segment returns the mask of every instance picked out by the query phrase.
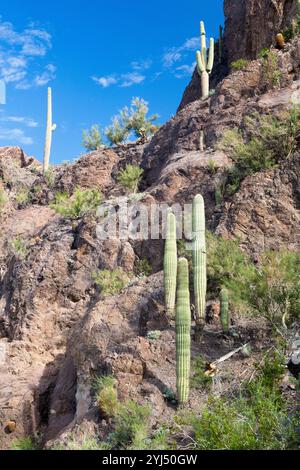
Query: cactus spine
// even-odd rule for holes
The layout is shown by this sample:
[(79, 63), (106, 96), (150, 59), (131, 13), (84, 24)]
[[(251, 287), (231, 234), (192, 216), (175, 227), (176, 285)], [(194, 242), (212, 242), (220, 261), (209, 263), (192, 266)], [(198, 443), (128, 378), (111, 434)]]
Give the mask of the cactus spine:
[(212, 37), (210, 40), (210, 44), (208, 58), (207, 55), (206, 40), (206, 36), (204, 23), (202, 20), (200, 23), (201, 49), (201, 52), (197, 50), (196, 55), (198, 72), (201, 77), (202, 98), (205, 99), (209, 96), (209, 76), (213, 68), (214, 62), (214, 40)]
[(189, 282), (189, 271), (187, 259), (181, 258), (178, 263), (178, 284), (177, 293), (176, 316), (176, 377), (178, 401), (182, 404), (187, 402), (189, 397), (190, 381), (191, 344), (191, 314), (190, 305)]
[(173, 213), (169, 213), (167, 219), (167, 229), (165, 246), (164, 263), (164, 277), (165, 297), (165, 301), (167, 312), (170, 316), (174, 315), (175, 309), (176, 291), (177, 269), (177, 249), (176, 226), (176, 218)]
[(52, 124), (52, 91), (50, 87), (48, 89), (48, 99), (47, 120), (46, 133), (45, 146), (44, 153), (43, 170), (44, 174), (48, 170), (49, 166), (51, 147), (52, 139), (52, 133), (56, 128), (56, 124)]
[(194, 287), (195, 304), (196, 322), (201, 325), (205, 321), (206, 299), (207, 282), (206, 271), (206, 249), (205, 226), (205, 209), (204, 200), (201, 195), (197, 195), (194, 199), (193, 204), (192, 224), (193, 234), (193, 265)]
[(229, 303), (228, 296), (228, 290), (224, 288), (221, 290), (220, 297), (220, 314), (222, 327), (224, 332), (228, 332), (230, 327)]

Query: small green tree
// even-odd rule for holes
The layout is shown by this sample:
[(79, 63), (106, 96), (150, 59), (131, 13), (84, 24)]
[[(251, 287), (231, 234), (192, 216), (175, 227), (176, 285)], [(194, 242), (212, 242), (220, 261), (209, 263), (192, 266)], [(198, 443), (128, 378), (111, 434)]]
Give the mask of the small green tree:
[(107, 138), (109, 141), (110, 145), (118, 145), (126, 142), (129, 135), (129, 131), (121, 115), (121, 116), (115, 116), (112, 121), (112, 124), (105, 129), (105, 134)]
[(157, 125), (154, 125), (154, 121), (156, 121), (158, 117), (157, 114), (147, 117), (149, 111), (149, 107), (147, 102), (143, 99), (135, 96), (132, 100), (130, 109), (124, 108), (122, 112), (124, 122), (126, 123), (129, 131), (133, 131), (137, 138), (143, 137), (144, 134), (147, 137), (153, 135), (157, 131), (158, 127)]
[(117, 178), (118, 182), (124, 187), (134, 193), (137, 193), (139, 185), (140, 182), (143, 174), (143, 170), (139, 167), (134, 165), (128, 164), (125, 169), (121, 170)]
[(49, 206), (62, 216), (67, 219), (77, 219), (83, 216), (88, 213), (95, 213), (102, 201), (102, 193), (95, 189), (90, 189), (84, 190), (77, 188), (74, 193), (71, 197), (67, 194), (63, 193), (57, 193), (55, 198), (55, 202)]
[(83, 146), (89, 151), (94, 151), (104, 146), (102, 141), (101, 132), (98, 125), (93, 125), (90, 130), (84, 130), (83, 133)]

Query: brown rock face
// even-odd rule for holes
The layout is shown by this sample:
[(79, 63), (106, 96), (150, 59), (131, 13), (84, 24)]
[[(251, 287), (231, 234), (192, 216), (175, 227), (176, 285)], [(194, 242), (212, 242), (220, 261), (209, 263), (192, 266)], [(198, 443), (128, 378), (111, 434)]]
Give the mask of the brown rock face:
[(256, 58), (258, 53), (264, 48), (276, 43), (276, 36), (283, 28), (291, 23), (292, 18), (296, 15), (298, 3), (297, 0), (224, 0), (224, 13), (226, 18), (224, 43), (225, 55), (228, 64), (241, 58), (249, 59), (251, 60)]
[[(289, 25), (297, 13), (298, 4), (297, 0), (224, 0), (225, 27), (224, 34), (223, 61), (221, 65), (216, 58), (211, 80), (211, 89), (215, 88), (228, 72), (231, 63), (241, 58), (252, 60), (257, 58), (259, 52), (264, 48), (272, 45), (276, 46), (276, 35)], [(200, 79), (197, 70), (195, 70), (191, 81), (184, 93), (179, 109), (180, 110), (188, 104), (199, 99), (200, 89)]]

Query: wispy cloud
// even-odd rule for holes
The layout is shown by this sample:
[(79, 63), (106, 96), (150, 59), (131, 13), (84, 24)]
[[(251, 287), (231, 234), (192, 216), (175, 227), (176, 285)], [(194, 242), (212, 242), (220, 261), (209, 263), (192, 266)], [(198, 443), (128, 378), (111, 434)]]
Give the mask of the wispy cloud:
[(180, 78), (189, 77), (193, 74), (196, 64), (196, 62), (193, 62), (191, 65), (185, 64), (182, 65), (177, 67), (176, 68), (174, 73), (176, 78)]
[(38, 122), (31, 118), (19, 116), (4, 116), (0, 115), (0, 121), (2, 122), (13, 123), (22, 124), (27, 127), (31, 128), (35, 128), (38, 126)]
[(162, 60), (164, 67), (170, 68), (171, 67), (175, 64), (181, 61), (185, 57), (187, 52), (194, 50), (196, 50), (199, 45), (199, 39), (198, 37), (195, 37), (188, 39), (180, 46), (167, 49), (163, 55)]
[(18, 144), (27, 145), (31, 145), (34, 143), (32, 138), (26, 135), (24, 131), (23, 130), (18, 128), (9, 129), (1, 128), (0, 126), (0, 142), (2, 139), (5, 143), (8, 142), (12, 142)]
[(92, 78), (96, 83), (104, 88), (108, 88), (108, 87), (117, 83), (117, 79), (113, 76), (107, 76), (99, 77), (93, 76)]
[(147, 78), (143, 72), (149, 69), (152, 64), (152, 60), (145, 60), (143, 61), (135, 61), (131, 62), (131, 69), (129, 72), (121, 74), (113, 74), (106, 76), (96, 77), (98, 76), (91, 76), (92, 80), (103, 88), (107, 88), (113, 85), (117, 85), (120, 87), (130, 87), (141, 83)]
[(27, 89), (33, 86), (41, 86), (46, 84), (55, 77), (55, 67), (51, 64), (46, 66), (43, 72), (36, 71), (34, 75), (36, 58), (43, 59), (52, 47), (51, 36), (46, 30), (40, 29), (32, 25), (18, 33), (11, 22), (3, 21), (0, 15), (0, 79), (2, 79), (7, 83), (14, 83), (17, 88), (22, 89)]

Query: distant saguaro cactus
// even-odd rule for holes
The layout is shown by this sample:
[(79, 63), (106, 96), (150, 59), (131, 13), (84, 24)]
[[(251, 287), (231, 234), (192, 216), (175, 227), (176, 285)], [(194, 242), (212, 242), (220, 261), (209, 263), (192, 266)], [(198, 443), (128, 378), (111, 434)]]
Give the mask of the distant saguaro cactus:
[(52, 133), (56, 128), (56, 124), (53, 124), (52, 119), (52, 91), (50, 87), (48, 89), (47, 118), (46, 134), (45, 143), (44, 155), (43, 166), (43, 172), (45, 173), (49, 169), (49, 165), (51, 149), (52, 137)]
[(189, 271), (187, 258), (180, 258), (178, 264), (178, 283), (176, 309), (176, 373), (177, 395), (179, 403), (183, 404), (187, 402), (189, 397), (190, 381), (191, 344), (191, 314), (190, 305), (189, 282)]
[(175, 311), (176, 289), (177, 271), (177, 248), (176, 225), (176, 218), (173, 213), (169, 213), (167, 219), (167, 229), (165, 246), (164, 261), (164, 277), (165, 297), (165, 301), (167, 312), (169, 315), (173, 316)]
[(205, 317), (206, 303), (207, 279), (206, 254), (206, 241), (205, 230), (206, 226), (205, 221), (205, 209), (204, 200), (201, 195), (197, 195), (194, 199), (193, 204), (192, 222), (193, 238), (193, 269), (194, 285), (195, 307), (196, 319), (197, 323), (201, 325), (204, 321)]
[(201, 45), (201, 52), (199, 51), (196, 52), (196, 56), (198, 72), (201, 78), (202, 98), (204, 99), (209, 96), (209, 76), (212, 71), (214, 63), (214, 39), (211, 37), (210, 42), (209, 52), (207, 58), (206, 36), (204, 23), (202, 20), (200, 23)]
[(228, 332), (230, 328), (230, 322), (229, 307), (228, 290), (224, 288), (223, 288), (220, 293), (220, 315), (222, 327), (224, 332)]

